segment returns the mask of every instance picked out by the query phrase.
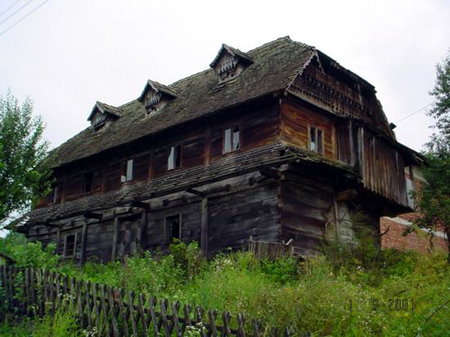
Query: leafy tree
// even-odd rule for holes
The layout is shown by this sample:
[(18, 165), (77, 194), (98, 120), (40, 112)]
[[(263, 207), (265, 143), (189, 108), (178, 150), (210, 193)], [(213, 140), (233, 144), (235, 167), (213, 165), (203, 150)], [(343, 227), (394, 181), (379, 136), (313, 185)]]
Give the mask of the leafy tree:
[(442, 63), (438, 64), (436, 68), (436, 83), (434, 88), (430, 93), (435, 99), (434, 103), (429, 115), (435, 118), (436, 122), (435, 128), (437, 132), (434, 133), (430, 141), (426, 146), (426, 155), (428, 159), (428, 166), (423, 169), (424, 177), (426, 181), (416, 195), (418, 202), (418, 209), (421, 215), (417, 222), (419, 226), (431, 229), (442, 226), (447, 237), (448, 259), (450, 265), (450, 50), (447, 56)]
[(428, 151), (434, 153), (442, 153), (444, 156), (450, 152), (450, 49), (446, 58), (436, 66), (436, 80), (435, 87), (430, 91), (430, 95), (434, 97), (435, 101), (429, 115), (436, 119), (435, 129), (438, 131), (432, 137), (431, 141), (427, 145)]
[(42, 139), (44, 127), (42, 119), (38, 116), (32, 116), (33, 106), (31, 99), (26, 99), (20, 107), (18, 101), (9, 90), (6, 97), (0, 97), (0, 216), (0, 228), (4, 226), (13, 214), (20, 214), (30, 207), (43, 193), (48, 192), (50, 171), (45, 168), (44, 161), (47, 155), (48, 143)]

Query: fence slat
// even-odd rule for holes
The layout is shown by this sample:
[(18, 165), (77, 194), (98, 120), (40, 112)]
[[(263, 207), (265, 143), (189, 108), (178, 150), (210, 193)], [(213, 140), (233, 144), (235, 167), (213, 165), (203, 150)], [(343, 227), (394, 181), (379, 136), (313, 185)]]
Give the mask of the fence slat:
[(116, 307), (113, 295), (113, 289), (108, 287), (107, 286), (107, 291), (110, 309), (110, 315), (112, 323), (112, 332), (114, 337), (118, 337), (120, 336), (118, 327), (118, 323), (116, 318), (118, 313), (116, 309)]
[[(233, 336), (240, 337), (268, 335), (276, 337), (281, 336), (290, 337), (298, 334), (295, 329), (289, 328), (264, 327), (259, 320), (253, 320), (247, 326), (244, 315), (240, 314), (234, 316), (237, 320), (231, 328), (231, 315), (227, 310), (222, 313), (222, 325), (217, 324), (218, 312), (211, 310), (206, 312), (200, 307), (196, 307), (193, 313), (190, 305), (185, 304), (180, 312), (181, 306), (179, 302), (171, 303), (166, 299), (159, 301), (154, 297), (148, 298), (143, 294), (136, 294), (121, 288), (116, 290), (110, 287), (80, 280), (47, 270), (29, 268), (19, 269), (14, 266), (0, 266), (0, 280), (5, 291), (7, 306), (17, 312), (33, 315), (37, 313), (42, 317), (49, 309), (48, 313), (52, 314), (62, 309), (77, 311), (80, 327), (92, 330), (95, 326), (100, 336), (129, 337), (132, 332), (134, 337), (152, 334), (156, 337), (164, 336), (169, 337), (173, 335), (177, 337), (182, 337), (188, 327), (195, 326), (196, 332), (202, 337), (226, 337)], [(260, 246), (255, 245), (255, 249), (265, 249)]]
[(134, 292), (130, 291), (127, 292), (128, 309), (129, 315), (129, 320), (130, 318), (133, 334), (133, 336), (138, 336), (138, 331), (137, 324), (135, 319), (134, 300), (135, 297)]

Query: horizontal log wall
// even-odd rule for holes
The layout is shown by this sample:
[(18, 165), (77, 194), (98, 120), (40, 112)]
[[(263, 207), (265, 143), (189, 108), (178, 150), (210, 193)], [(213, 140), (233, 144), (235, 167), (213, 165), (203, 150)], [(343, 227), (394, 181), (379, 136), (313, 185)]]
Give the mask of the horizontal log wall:
[(306, 255), (317, 252), (326, 234), (326, 226), (334, 219), (333, 206), (333, 201), (334, 191), (328, 186), (320, 184), (314, 179), (302, 177), (292, 172), (286, 175), (286, 179), (281, 184), (280, 197), (281, 211), (281, 237), (286, 242), (292, 239), (297, 252)]
[[(65, 239), (68, 235), (77, 234), (76, 256), (67, 258), (78, 261), (94, 259), (103, 262), (142, 250), (159, 250), (166, 251), (171, 243), (166, 221), (167, 217), (179, 215), (181, 220), (181, 241), (188, 243), (194, 241), (202, 243), (202, 222), (203, 212), (206, 212), (205, 233), (210, 254), (228, 248), (236, 249), (246, 247), (251, 236), (256, 240), (278, 241), (280, 229), (280, 217), (277, 198), (279, 182), (273, 179), (265, 180), (259, 183), (251, 183), (252, 179), (262, 179), (260, 172), (255, 172), (207, 185), (201, 188), (206, 194), (202, 197), (185, 191), (154, 198), (148, 201), (149, 210), (129, 207), (121, 211), (110, 210), (104, 213), (104, 220), (89, 219), (83, 245), (83, 227), (86, 220), (82, 217), (60, 220), (51, 227), (42, 225), (32, 226), (28, 235), (29, 240), (39, 240), (46, 244), (56, 244), (58, 253), (63, 255)], [(202, 199), (206, 198), (207, 202), (202, 209)], [(146, 213), (144, 222), (142, 226), (142, 212)]]

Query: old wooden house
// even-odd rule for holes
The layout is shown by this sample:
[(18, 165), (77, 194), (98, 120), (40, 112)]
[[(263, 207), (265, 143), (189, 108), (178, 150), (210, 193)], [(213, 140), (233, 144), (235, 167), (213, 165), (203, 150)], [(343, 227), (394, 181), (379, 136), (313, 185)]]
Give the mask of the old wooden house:
[(104, 262), (143, 250), (166, 249), (173, 239), (198, 242), (205, 253), (210, 254), (229, 247), (238, 248), (247, 245), (248, 239), (292, 243), (299, 254), (313, 253), (324, 238), (353, 242), (357, 241), (352, 224), (352, 214), (361, 209), (367, 215), (367, 225), (378, 229), (379, 217), (411, 210), (405, 174), (420, 163), (420, 156), (397, 142), (372, 85), (317, 49), (284, 37), (245, 53), (225, 44), (219, 50), (209, 69), (166, 86), (148, 79), (139, 98), (116, 108), (97, 101), (88, 118), (91, 125), (56, 149), (53, 169), (56, 182), (52, 194), (40, 202), (20, 229), (31, 240), (57, 244), (58, 254), (83, 261), (95, 256)]

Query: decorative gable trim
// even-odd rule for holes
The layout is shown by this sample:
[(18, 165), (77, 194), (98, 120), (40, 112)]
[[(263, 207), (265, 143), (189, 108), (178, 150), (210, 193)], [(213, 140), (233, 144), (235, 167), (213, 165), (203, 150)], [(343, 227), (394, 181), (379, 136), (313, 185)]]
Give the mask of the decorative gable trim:
[(105, 127), (110, 125), (113, 121), (117, 120), (122, 114), (121, 109), (101, 102), (97, 101), (92, 110), (87, 120), (90, 122), (95, 131), (97, 131)]
[(145, 107), (148, 114), (155, 112), (163, 108), (164, 106), (177, 97), (177, 93), (169, 87), (155, 81), (148, 80), (146, 85), (142, 93), (138, 99)]
[(220, 78), (220, 81), (223, 82), (231, 79), (237, 76), (248, 66), (253, 63), (252, 58), (246, 54), (230, 46), (223, 44), (221, 48), (213, 61), (209, 66), (214, 69)]

